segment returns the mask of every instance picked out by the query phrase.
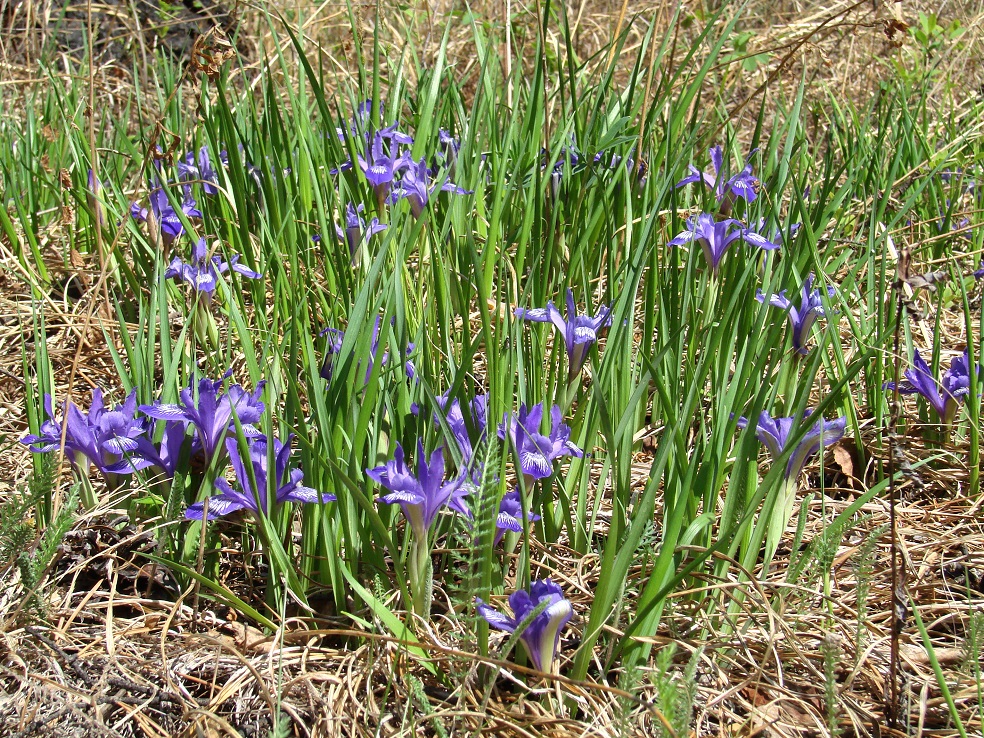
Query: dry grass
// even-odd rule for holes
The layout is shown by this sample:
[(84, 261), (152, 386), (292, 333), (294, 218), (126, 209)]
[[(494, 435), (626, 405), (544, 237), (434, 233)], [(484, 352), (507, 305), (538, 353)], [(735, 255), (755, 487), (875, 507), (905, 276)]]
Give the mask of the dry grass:
[[(4, 684), (0, 721), (12, 735), (266, 735), (276, 714), (290, 726), (289, 736), (363, 736), (425, 733), (459, 735), (478, 729), (496, 735), (652, 735), (658, 719), (649, 669), (638, 675), (631, 698), (621, 690), (617, 675), (596, 673), (589, 682), (524, 680), (521, 666), (475, 655), (466, 617), (447, 611), (419, 632), (428, 660), (449, 677), (438, 682), (402, 643), (336, 620), (288, 620), (282, 629), (269, 636), (240, 621), (232, 610), (195, 608), (190, 592), (179, 593), (132, 554), (147, 544), (147, 535), (125, 528), (105, 515), (81, 521), (45, 586), (48, 625), (23, 626), (14, 603), (7, 601), (0, 682)], [(878, 499), (864, 506), (862, 519), (831, 552), (832, 589), (825, 597), (819, 578), (807, 576), (787, 583), (782, 559), (766, 579), (707, 582), (708, 588), (675, 595), (656, 644), (678, 643), (681, 660), (698, 648), (696, 734), (804, 736), (825, 734), (824, 648), (835, 650), (839, 721), (848, 735), (878, 735), (889, 656), (887, 503)], [(909, 575), (908, 587), (925, 622), (970, 735), (982, 729), (975, 712), (977, 695), (964, 648), (969, 614), (984, 598), (984, 543), (979, 500), (934, 497), (927, 492), (898, 506), (900, 547)], [(947, 735), (947, 710), (924, 648), (910, 624), (902, 639), (902, 668), (909, 719), (934, 735)], [(539, 575), (561, 579), (579, 614), (586, 614), (600, 571), (597, 557), (579, 559), (561, 546), (535, 552)], [(854, 490), (829, 489), (827, 498), (810, 506), (805, 540), (811, 539), (857, 496)], [(870, 530), (883, 531), (876, 543), (859, 650), (857, 557)], [(715, 589), (737, 607), (730, 619), (701, 607)], [(580, 636), (578, 622), (565, 639), (565, 660)], [(371, 612), (356, 612), (359, 617), (373, 623)], [(435, 602), (450, 601), (438, 591)]]

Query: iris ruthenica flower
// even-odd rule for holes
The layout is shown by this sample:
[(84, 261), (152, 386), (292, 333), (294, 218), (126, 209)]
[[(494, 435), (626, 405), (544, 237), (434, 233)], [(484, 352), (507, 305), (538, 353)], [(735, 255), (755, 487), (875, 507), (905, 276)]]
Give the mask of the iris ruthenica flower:
[(194, 382), (180, 392), (180, 404), (158, 403), (140, 406), (140, 410), (150, 417), (166, 421), (183, 421), (193, 426), (196, 432), (192, 448), (192, 458), (206, 468), (221, 451), (221, 441), (229, 433), (235, 434), (234, 412), (247, 438), (258, 438), (262, 435), (252, 424), (258, 422), (266, 406), (260, 399), (264, 382), (259, 383), (254, 393), (249, 394), (238, 384), (231, 385), (222, 393), (222, 386), (232, 370), (219, 380), (202, 379), (198, 381), (196, 394)]
[[(134, 418), (137, 408), (135, 391), (131, 392), (123, 403), (111, 409), (105, 407), (101, 389), (93, 388), (91, 396), (90, 408), (84, 415), (74, 403), (68, 401), (65, 421), (65, 452), (71, 463), (86, 475), (89, 465), (95, 465), (104, 475), (113, 471), (110, 467), (124, 454), (135, 450), (146, 429), (144, 421)], [(41, 425), (39, 434), (29, 434), (20, 441), (36, 453), (45, 453), (58, 450), (61, 446), (62, 434), (62, 422), (56, 420), (50, 395), (44, 394), (44, 408), (48, 419)]]
[[(436, 397), (438, 404), (442, 409), (448, 426), (461, 452), (463, 466), (469, 466), (474, 452), (474, 446), (470, 437), (468, 427), (461, 404), (457, 398), (448, 403), (447, 394)], [(472, 427), (479, 437), (477, 443), (481, 444), (485, 440), (487, 424), (487, 395), (481, 394), (475, 396), (468, 404), (470, 413), (469, 418)], [(435, 425), (440, 426), (440, 420), (436, 412), (434, 418)]]
[[(223, 478), (217, 478), (214, 484), (221, 494), (208, 498), (207, 521), (240, 510), (250, 510), (259, 515), (269, 515), (271, 511), (270, 489), (274, 490), (276, 504), (291, 502), (303, 504), (334, 501), (336, 496), (326, 493), (322, 494), (302, 484), (303, 474), (300, 469), (293, 469), (287, 474), (287, 467), (291, 453), (291, 436), (286, 443), (273, 439), (274, 468), (272, 480), (270, 475), (268, 441), (264, 438), (255, 439), (249, 446), (248, 456), (256, 486), (252, 486), (249, 472), (240, 453), (237, 438), (226, 438), (226, 446), (239, 489), (234, 488)], [(202, 520), (205, 514), (205, 500), (188, 507), (185, 514), (188, 519)]]
[(984, 261), (981, 262), (981, 268), (975, 271), (973, 275), (977, 280), (984, 278)]
[(542, 672), (557, 673), (555, 658), (562, 630), (574, 615), (571, 602), (564, 597), (561, 588), (549, 579), (532, 581), (529, 591), (518, 590), (509, 596), (509, 604), (514, 616), (508, 616), (487, 605), (481, 599), (476, 598), (477, 611), (492, 627), (513, 634), (541, 605), (546, 607), (529, 621), (521, 632), (520, 638), (535, 668)]
[(412, 216), (419, 220), (431, 197), (436, 191), (445, 191), (457, 194), (472, 194), (472, 191), (459, 187), (446, 178), (443, 184), (431, 183), (432, 172), (428, 167), (424, 158), (415, 163), (411, 160), (397, 187), (388, 198), (392, 204), (401, 199), (407, 199), (410, 204)]
[[(159, 235), (164, 245), (169, 245), (179, 236), (184, 233), (184, 227), (178, 213), (172, 205), (162, 187), (158, 185), (153, 188), (149, 197), (149, 208), (142, 208), (136, 203), (131, 204), (131, 216), (137, 220), (147, 223), (151, 238), (156, 239)], [(202, 213), (197, 209), (195, 200), (186, 193), (179, 211), (187, 218), (202, 218)]]
[(552, 462), (556, 459), (565, 456), (583, 457), (583, 451), (570, 441), (570, 428), (562, 422), (562, 412), (559, 406), (554, 405), (551, 411), (551, 426), (546, 434), (539, 432), (543, 414), (543, 404), (539, 403), (528, 410), (526, 406), (522, 405), (517, 415), (507, 413), (498, 429), (499, 438), (505, 439), (508, 435), (516, 449), (522, 473), (529, 484), (536, 480), (548, 477), (553, 472)]
[[(823, 447), (829, 446), (842, 438), (846, 427), (846, 416), (832, 421), (821, 419), (812, 426), (797, 444), (787, 463), (785, 479), (795, 482), (809, 459)], [(764, 410), (760, 415), (756, 428), (756, 436), (769, 450), (774, 460), (779, 458), (785, 450), (789, 438), (800, 421), (794, 417), (773, 418)], [(739, 417), (738, 427), (743, 429), (749, 424), (745, 417)], [(808, 409), (804, 414), (804, 421), (810, 418), (812, 411)]]
[[(369, 139), (369, 127), (372, 110), (372, 100), (366, 100), (359, 103), (356, 109), (355, 114), (349, 125), (348, 130), (353, 137), (363, 136), (368, 143)], [(382, 138), (390, 139), (396, 143), (408, 145), (413, 144), (414, 140), (411, 136), (396, 129), (398, 124), (394, 123), (378, 130), (379, 134)], [(337, 138), (344, 143), (346, 136), (346, 128), (336, 127)], [(385, 117), (385, 104), (380, 100), (379, 107), (380, 120)]]
[(597, 342), (601, 329), (612, 324), (611, 308), (602, 305), (597, 316), (577, 315), (572, 290), (568, 289), (566, 295), (567, 316), (566, 320), (551, 300), (546, 307), (530, 309), (516, 308), (515, 315), (522, 319), (538, 322), (550, 322), (560, 331), (564, 338), (569, 361), (568, 381), (578, 375), (586, 362), (589, 348)]
[(676, 183), (675, 187), (679, 188), (687, 184), (701, 182), (711, 189), (719, 205), (719, 211), (722, 216), (729, 216), (737, 199), (742, 197), (748, 204), (756, 200), (759, 181), (753, 174), (750, 161), (746, 161), (744, 168), (738, 173), (726, 179), (723, 164), (723, 152), (721, 146), (714, 146), (709, 151), (712, 167), (712, 171), (701, 171), (689, 164), (691, 174)]
[[(330, 340), (326, 349), (326, 355), (319, 373), (321, 377), (330, 382), (334, 373), (335, 357), (341, 350), (345, 332), (334, 328), (326, 328), (321, 335), (330, 335)], [(364, 377), (364, 383), (369, 382), (376, 359), (379, 346), (379, 333), (381, 325), (381, 316), (376, 316), (370, 343), (370, 352), (367, 366)], [(414, 379), (416, 372), (413, 362), (408, 359), (405, 363), (405, 371), (409, 379)], [(383, 352), (380, 365), (385, 366), (389, 358), (389, 350)], [(406, 351), (407, 355), (414, 350), (415, 346), (412, 342), (408, 342)], [(391, 319), (391, 324), (396, 320)], [(356, 366), (361, 366), (361, 362)]]
[(457, 162), (461, 144), (459, 140), (443, 128), (438, 130), (438, 140), (439, 146), (438, 157), (438, 161), (446, 167), (453, 177), (457, 166)]
[(161, 443), (155, 444), (150, 437), (150, 433), (136, 438), (136, 447), (122, 460), (107, 467), (108, 471), (120, 474), (128, 474), (151, 467), (159, 469), (167, 479), (173, 479), (187, 435), (187, 424), (183, 421), (163, 421), (164, 429)]
[(770, 232), (767, 228), (766, 222), (763, 218), (743, 229), (742, 236), (745, 241), (750, 244), (766, 250), (780, 248), (787, 238), (792, 236), (800, 229), (801, 223), (791, 224), (786, 234), (778, 226)]
[(411, 160), (408, 154), (399, 152), (399, 146), (392, 138), (386, 150), (383, 146), (384, 137), (381, 132), (377, 132), (374, 136), (366, 158), (360, 154), (357, 158), (360, 168), (374, 190), (381, 209), (382, 204), (389, 195), (397, 173), (403, 170), (410, 165)]
[[(814, 277), (811, 273), (804, 282), (801, 294), (801, 303), (797, 309), (785, 295), (785, 290), (768, 298), (769, 305), (787, 311), (792, 331), (793, 348), (801, 355), (806, 355), (809, 351), (806, 347), (806, 341), (813, 325), (818, 317), (824, 317), (825, 314), (820, 289), (812, 289)], [(827, 286), (827, 294), (829, 298), (833, 298), (837, 292), (833, 286)], [(755, 296), (757, 300), (764, 303), (767, 299), (760, 289)]]
[[(783, 532), (792, 516), (798, 477), (811, 457), (823, 447), (829, 446), (843, 438), (846, 426), (846, 416), (830, 421), (821, 419), (813, 424), (792, 450), (786, 466), (779, 497), (773, 509), (772, 516), (768, 523), (768, 537), (766, 543), (766, 562), (771, 560)], [(812, 411), (807, 408), (802, 419), (791, 417), (773, 418), (764, 410), (760, 415), (756, 428), (756, 436), (768, 449), (774, 461), (778, 460), (787, 448), (790, 439), (801, 422), (809, 422)], [(744, 429), (748, 424), (748, 420), (740, 416), (737, 427)]]
[[(581, 163), (582, 155), (576, 145), (572, 136), (569, 143), (560, 149), (557, 160), (553, 162), (550, 174), (551, 195), (556, 199), (560, 192), (560, 188), (566, 168), (572, 171)], [(542, 168), (546, 169), (550, 161), (548, 148), (541, 148), (541, 154), (543, 161)]]
[[(961, 402), (965, 401), (970, 391), (969, 355), (967, 351), (952, 359), (950, 368), (943, 374), (941, 386), (937, 384), (936, 378), (931, 369), (916, 349), (913, 359), (913, 368), (904, 372), (905, 379), (897, 385), (893, 382), (885, 382), (884, 388), (890, 390), (897, 389), (900, 394), (920, 394), (936, 412), (942, 424), (948, 428), (952, 423)], [(980, 377), (981, 369), (979, 364), (976, 372)]]
[(346, 216), (344, 229), (336, 224), (336, 234), (341, 241), (347, 244), (351, 256), (356, 259), (358, 250), (363, 243), (367, 243), (372, 236), (386, 229), (388, 225), (380, 223), (378, 218), (374, 217), (367, 226), (365, 221), (359, 214), (365, 208), (361, 203), (356, 207), (350, 202), (346, 206)]
[[(520, 492), (517, 488), (508, 493), (502, 498), (496, 520), (496, 534), (492, 545), (498, 545), (508, 533), (523, 533), (523, 511)], [(530, 523), (540, 520), (541, 516), (528, 511), (526, 518)]]
[(186, 282), (198, 292), (204, 294), (206, 301), (210, 301), (212, 294), (215, 290), (218, 282), (218, 275), (228, 272), (230, 268), (241, 275), (251, 279), (261, 279), (262, 274), (238, 263), (239, 255), (233, 255), (227, 263), (218, 254), (209, 258), (207, 245), (204, 238), (200, 238), (192, 248), (191, 259), (186, 262), (177, 257), (173, 258), (164, 274), (165, 278), (170, 278)]
[(724, 153), (720, 146), (712, 146), (710, 151), (711, 161), (711, 171), (703, 172), (693, 165), (689, 165), (690, 174), (676, 183), (677, 188), (696, 182), (702, 182), (709, 187), (718, 203), (720, 215), (729, 216), (736, 200), (740, 197), (746, 202), (754, 202), (758, 194), (758, 180), (752, 173), (752, 163), (746, 160), (744, 169), (725, 180), (724, 163)]
[(217, 185), (219, 181), (218, 174), (211, 161), (207, 147), (203, 146), (199, 150), (196, 157), (195, 152), (188, 152), (183, 159), (177, 162), (178, 177), (180, 181), (198, 181), (202, 183), (204, 192), (208, 195), (217, 194), (218, 190)]
[(779, 249), (780, 244), (768, 240), (756, 233), (749, 239), (747, 230), (740, 227), (739, 221), (729, 218), (717, 222), (712, 215), (705, 213), (687, 218), (686, 229), (669, 242), (669, 246), (679, 246), (696, 240), (703, 250), (706, 261), (712, 272), (716, 274), (722, 257), (734, 240), (743, 239), (754, 245), (767, 250)]
[(437, 515), (446, 507), (470, 518), (470, 512), (462, 500), (471, 492), (469, 481), (464, 474), (445, 482), (444, 477), (445, 467), (443, 448), (437, 448), (426, 462), (422, 444), (418, 444), (417, 475), (412, 473), (406, 463), (402, 446), (397, 442), (394, 458), (385, 464), (366, 471), (367, 476), (388, 490), (388, 494), (380, 496), (376, 501), (385, 504), (399, 504), (412, 532), (409, 557), (409, 569), (415, 612), (426, 619), (429, 615), (433, 583), (431, 569), (429, 533)]
[(444, 482), (445, 465), (442, 447), (437, 448), (430, 456), (429, 462), (425, 461), (422, 445), (418, 446), (418, 472), (416, 477), (406, 464), (403, 447), (397, 442), (394, 458), (385, 464), (365, 471), (369, 477), (391, 492), (380, 497), (376, 501), (388, 504), (399, 504), (409, 524), (415, 538), (426, 541), (431, 527), (438, 514), (447, 507), (470, 518), (470, 513), (462, 499), (469, 494), (469, 490), (459, 478)]

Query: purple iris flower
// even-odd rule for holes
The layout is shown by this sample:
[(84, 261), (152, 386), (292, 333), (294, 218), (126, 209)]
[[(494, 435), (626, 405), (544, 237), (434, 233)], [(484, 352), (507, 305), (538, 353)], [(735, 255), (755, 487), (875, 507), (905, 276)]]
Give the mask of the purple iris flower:
[(940, 177), (942, 181), (948, 183), (956, 179), (962, 183), (963, 192), (973, 192), (977, 187), (977, 182), (974, 178), (976, 171), (972, 168), (965, 169), (960, 167), (953, 169), (946, 169), (940, 172)]
[(187, 388), (180, 390), (180, 404), (157, 403), (150, 405), (141, 405), (139, 409), (149, 417), (166, 421), (182, 421), (194, 426), (196, 433), (192, 448), (192, 458), (202, 462), (202, 467), (207, 466), (221, 450), (220, 443), (227, 434), (235, 434), (234, 412), (237, 416), (246, 438), (258, 438), (263, 435), (252, 425), (260, 420), (266, 405), (259, 399), (265, 382), (260, 382), (253, 394), (248, 394), (239, 384), (231, 384), (224, 393), (222, 387), (225, 381), (231, 374), (231, 370), (217, 381), (204, 378), (198, 381), (196, 397), (194, 380)]
[(645, 184), (648, 174), (648, 164), (641, 157), (637, 165), (633, 156), (628, 156), (624, 157), (614, 152), (610, 154), (606, 151), (600, 151), (593, 156), (593, 164), (598, 164), (613, 170), (624, 162), (625, 166), (634, 177), (636, 182), (641, 186)]
[[(578, 149), (572, 136), (569, 144), (561, 147), (558, 160), (554, 162), (550, 173), (552, 194), (555, 199), (558, 196), (565, 169), (565, 167), (575, 168), (581, 162), (582, 154)], [(548, 161), (549, 153), (548, 149), (543, 148), (540, 153), (544, 160), (543, 168), (546, 168)]]
[(622, 156), (616, 153), (611, 153), (610, 158), (608, 152), (604, 151), (600, 151), (593, 156), (593, 163), (603, 165), (610, 169), (616, 168), (622, 161)]
[[(399, 146), (391, 139), (388, 149), (384, 151), (383, 142), (384, 138), (381, 132), (375, 132), (368, 154), (368, 158), (364, 158), (360, 153), (357, 158), (359, 165), (365, 176), (373, 188), (380, 203), (384, 201), (391, 191), (396, 175), (412, 163), (408, 153), (399, 153)], [(394, 155), (394, 146), (397, 152)]]
[[(145, 435), (146, 427), (144, 422), (135, 418), (137, 408), (136, 391), (131, 392), (123, 403), (111, 409), (105, 407), (101, 389), (95, 387), (92, 391), (89, 411), (84, 415), (74, 403), (68, 401), (66, 414), (65, 451), (72, 464), (84, 472), (88, 471), (88, 464), (83, 466), (82, 459), (86, 459), (104, 473), (111, 473), (109, 467), (119, 459), (122, 454), (135, 450), (138, 446), (138, 439)], [(63, 423), (55, 419), (51, 395), (45, 394), (44, 407), (48, 419), (41, 425), (39, 434), (29, 434), (21, 440), (33, 453), (45, 453), (58, 450), (61, 445)]]
[(472, 194), (473, 191), (467, 190), (456, 185), (446, 178), (443, 184), (432, 184), (430, 178), (434, 173), (427, 167), (426, 160), (422, 158), (419, 162), (414, 163), (411, 159), (406, 171), (398, 184), (389, 197), (389, 202), (394, 203), (402, 198), (409, 201), (414, 219), (419, 219), (427, 205), (431, 196), (438, 190), (450, 192), (457, 194)]
[(458, 158), (460, 150), (460, 141), (443, 128), (438, 130), (438, 139), (439, 149), (437, 157), (438, 162), (447, 168), (451, 176), (455, 176)]
[(442, 151), (447, 159), (452, 159), (460, 152), (460, 144), (459, 140), (441, 127), (438, 132), (438, 141)]
[[(565, 164), (575, 167), (579, 164), (583, 156), (578, 148), (572, 134), (568, 144), (561, 147), (558, 153), (558, 157), (557, 161), (553, 163), (553, 170), (562, 172)], [(546, 148), (541, 148), (541, 155), (544, 159), (546, 167), (546, 161), (549, 156), (549, 150)]]
[(408, 559), (409, 581), (412, 592), (414, 612), (425, 619), (429, 617), (433, 586), (431, 551), (429, 539), (430, 530), (438, 514), (446, 507), (470, 518), (471, 514), (463, 500), (474, 489), (468, 474), (461, 474), (445, 482), (445, 465), (442, 447), (437, 448), (426, 461), (422, 444), (418, 443), (417, 474), (412, 474), (405, 461), (402, 446), (397, 442), (394, 458), (385, 464), (366, 471), (367, 476), (388, 490), (387, 494), (376, 499), (378, 503), (399, 504), (412, 533)]
[[(496, 533), (493, 545), (497, 546), (503, 539), (507, 531), (522, 533), (523, 529), (523, 512), (519, 490), (515, 489), (503, 496), (496, 520)], [(542, 519), (539, 515), (529, 512), (526, 519), (531, 523)]]
[(516, 416), (508, 412), (498, 430), (498, 436), (503, 439), (508, 436), (516, 448), (520, 463), (522, 474), (532, 481), (548, 477), (553, 472), (552, 461), (563, 456), (583, 457), (583, 451), (570, 441), (570, 428), (562, 422), (562, 412), (560, 406), (554, 405), (551, 411), (551, 428), (545, 436), (540, 430), (543, 413), (543, 403), (539, 403), (528, 410), (524, 403)]
[(431, 455), (429, 461), (425, 461), (422, 443), (418, 445), (418, 472), (415, 476), (407, 466), (402, 446), (397, 442), (394, 458), (385, 464), (366, 471), (366, 475), (391, 492), (378, 498), (377, 502), (388, 504), (399, 504), (417, 541), (426, 541), (431, 527), (438, 514), (447, 507), (470, 518), (471, 514), (462, 499), (472, 491), (466, 477), (460, 477), (444, 481), (445, 465), (442, 447), (438, 447)]
[(514, 313), (519, 318), (536, 322), (551, 322), (564, 336), (569, 362), (568, 380), (572, 380), (580, 372), (587, 360), (589, 348), (598, 340), (601, 329), (612, 324), (611, 309), (607, 306), (600, 306), (597, 316), (577, 315), (572, 290), (568, 288), (566, 295), (567, 318), (565, 319), (553, 303), (548, 301), (546, 308), (537, 308), (531, 309), (517, 308)]
[[(808, 460), (822, 448), (837, 442), (844, 436), (846, 425), (846, 416), (830, 421), (821, 418), (811, 426), (792, 450), (787, 463), (784, 476), (771, 514), (767, 520), (767, 535), (765, 541), (765, 562), (770, 562), (792, 516), (795, 504), (798, 478)], [(801, 424), (810, 420), (812, 411), (807, 409), (801, 418), (773, 418), (765, 411), (761, 412), (756, 428), (756, 436), (769, 450), (774, 463), (788, 448), (790, 438)], [(742, 416), (738, 422), (738, 427), (744, 429), (748, 424), (748, 420)]]
[(746, 242), (763, 249), (768, 250), (780, 248), (787, 238), (793, 236), (800, 228), (801, 223), (795, 223), (790, 226), (788, 232), (784, 234), (778, 227), (769, 232), (766, 226), (766, 221), (764, 218), (742, 230), (742, 237)]
[(756, 199), (759, 180), (753, 175), (750, 159), (754, 152), (750, 154), (742, 171), (726, 179), (723, 162), (723, 152), (721, 146), (714, 146), (709, 151), (712, 167), (712, 171), (701, 171), (689, 164), (690, 175), (676, 183), (675, 187), (679, 188), (687, 184), (701, 182), (712, 190), (719, 205), (720, 215), (728, 217), (736, 200), (741, 197), (749, 204)]
[[(812, 289), (814, 277), (811, 273), (805, 281), (802, 289), (800, 305), (797, 309), (785, 295), (785, 290), (768, 298), (769, 305), (787, 311), (792, 331), (794, 349), (800, 354), (805, 355), (810, 351), (806, 348), (806, 342), (810, 331), (817, 317), (825, 317), (824, 309), (820, 290)], [(760, 289), (755, 296), (757, 301), (764, 303), (767, 299)], [(833, 298), (837, 292), (833, 286), (827, 286), (827, 294), (829, 298)]]
[(187, 435), (187, 424), (183, 421), (165, 421), (162, 441), (156, 445), (147, 434), (136, 438), (136, 447), (121, 460), (107, 467), (107, 471), (119, 474), (129, 474), (151, 467), (159, 469), (167, 479), (173, 479)]
[[(967, 240), (972, 240), (972, 232), (970, 228), (970, 218), (964, 217), (956, 221), (951, 221), (949, 229), (949, 232), (956, 232), (956, 235)], [(941, 216), (940, 220), (936, 221), (937, 227), (940, 233), (944, 234), (944, 228), (945, 216)]]
[(367, 227), (364, 219), (358, 214), (364, 210), (362, 203), (355, 207), (350, 202), (346, 206), (346, 215), (345, 228), (336, 225), (336, 232), (339, 239), (348, 245), (351, 256), (355, 256), (359, 247), (363, 242), (367, 243), (372, 236), (386, 229), (388, 225), (380, 223), (377, 217), (372, 218)]
[[(344, 331), (332, 328), (326, 328), (321, 335), (329, 334), (331, 338), (326, 350), (326, 356), (319, 373), (321, 377), (330, 383), (334, 370), (335, 356), (341, 351)], [(379, 345), (379, 333), (381, 325), (381, 316), (376, 316), (370, 346), (370, 353), (364, 381), (369, 382), (376, 359)], [(405, 363), (405, 370), (408, 378), (412, 380), (416, 375), (415, 367), (412, 361), (408, 360)], [(383, 352), (380, 363), (385, 366), (389, 358), (389, 350)], [(408, 356), (415, 348), (414, 343), (408, 342), (406, 352)], [(391, 318), (391, 326), (396, 318)]]
[[(370, 123), (372, 107), (372, 101), (368, 99), (359, 103), (348, 129), (353, 137), (358, 137), (361, 131), (365, 131), (366, 141), (369, 137), (367, 129)], [(398, 130), (396, 122), (383, 128), (378, 131), (381, 136), (402, 145), (412, 145), (414, 140), (411, 136)], [(342, 127), (336, 127), (336, 133), (340, 141), (344, 142), (346, 137), (346, 130)], [(380, 100), (379, 107), (380, 119), (385, 117), (385, 103)]]
[[(149, 197), (150, 208), (142, 208), (136, 203), (131, 203), (131, 216), (142, 222), (147, 222), (152, 234), (160, 234), (165, 245), (168, 245), (185, 231), (178, 213), (171, 204), (163, 188), (159, 184), (151, 190)], [(186, 193), (179, 211), (188, 218), (202, 218), (202, 212), (197, 209), (195, 200)]]
[(394, 123), (389, 126), (382, 128), (378, 131), (379, 135), (384, 139), (388, 139), (395, 143), (403, 145), (412, 145), (414, 141), (413, 137), (397, 129), (397, 123)]
[(334, 357), (341, 351), (344, 335), (344, 331), (330, 327), (323, 330), (320, 335), (322, 336), (326, 335), (330, 336), (324, 361), (319, 372), (321, 377), (330, 383), (333, 377), (335, 360)]
[[(372, 110), (372, 99), (367, 99), (359, 103), (356, 107), (355, 114), (349, 124), (348, 128), (352, 136), (358, 136), (360, 131), (365, 129), (369, 123)], [(342, 127), (336, 127), (336, 133), (340, 141), (344, 142), (346, 137), (346, 128)], [(384, 112), (384, 103), (380, 100), (379, 109), (381, 117)]]
[[(788, 483), (794, 483), (810, 458), (822, 448), (833, 444), (844, 436), (846, 425), (846, 417), (841, 417), (831, 421), (821, 419), (815, 423), (801, 439), (793, 451), (787, 463), (785, 479)], [(794, 417), (772, 418), (766, 411), (762, 411), (756, 426), (756, 436), (769, 450), (774, 460), (781, 456), (794, 429), (801, 421)], [(738, 419), (738, 428), (744, 429), (749, 423), (745, 416)], [(808, 409), (804, 412), (803, 420), (810, 418), (812, 411)]]
[[(468, 427), (460, 401), (456, 398), (448, 402), (448, 397), (446, 393), (435, 398), (438, 404), (444, 412), (446, 422), (461, 452), (463, 464), (467, 466), (470, 462), (474, 453), (474, 446), (468, 431)], [(472, 426), (479, 436), (477, 443), (481, 444), (485, 439), (487, 426), (487, 394), (478, 394), (468, 404)], [(434, 424), (440, 426), (440, 418), (435, 411), (434, 418)]]
[[(913, 359), (913, 368), (904, 372), (905, 379), (897, 385), (893, 382), (887, 382), (882, 386), (889, 391), (897, 389), (900, 394), (921, 394), (937, 414), (941, 422), (947, 427), (951, 425), (960, 403), (970, 394), (970, 383), (969, 356), (968, 351), (952, 359), (950, 368), (943, 374), (941, 386), (937, 385), (936, 379), (931, 369), (916, 349)], [(981, 368), (978, 364), (977, 373), (980, 378)]]
[(481, 599), (476, 598), (477, 612), (494, 628), (513, 634), (533, 612), (545, 602), (547, 607), (524, 627), (520, 637), (536, 669), (542, 672), (555, 673), (555, 657), (560, 639), (560, 632), (574, 615), (571, 602), (565, 598), (560, 587), (548, 579), (531, 582), (530, 591), (518, 590), (509, 596), (509, 604), (514, 616), (508, 616), (487, 605)]
[(984, 259), (981, 263), (981, 268), (975, 271), (973, 275), (977, 280), (984, 278)]
[[(236, 438), (226, 438), (226, 446), (239, 489), (235, 489), (223, 478), (216, 478), (214, 486), (220, 491), (219, 495), (208, 498), (207, 521), (240, 510), (250, 510), (258, 515), (271, 513), (269, 493), (271, 486), (275, 493), (276, 504), (291, 502), (303, 504), (335, 501), (337, 496), (327, 493), (321, 493), (302, 484), (303, 472), (299, 469), (293, 469), (287, 474), (287, 467), (290, 457), (292, 435), (285, 444), (277, 439), (273, 439), (274, 474), (271, 480), (268, 452), (268, 441), (264, 438), (257, 439), (249, 445), (249, 459), (256, 484), (255, 489), (252, 485), (249, 472), (240, 453)], [(185, 513), (187, 519), (202, 520), (205, 513), (205, 502), (201, 501), (189, 506)]]
[(253, 279), (258, 279), (262, 277), (261, 273), (254, 271), (243, 265), (238, 264), (239, 255), (233, 255), (228, 262), (223, 261), (221, 257), (217, 255), (209, 258), (205, 238), (200, 238), (192, 248), (192, 256), (189, 262), (184, 262), (178, 257), (173, 258), (164, 274), (165, 278), (171, 278), (186, 282), (192, 286), (197, 292), (204, 293), (206, 300), (210, 300), (212, 294), (216, 288), (219, 274), (228, 272), (230, 268), (245, 277)]
[(214, 195), (218, 193), (217, 185), (219, 181), (218, 174), (211, 162), (207, 147), (203, 146), (198, 150), (197, 159), (194, 152), (188, 152), (183, 159), (178, 161), (177, 165), (178, 177), (180, 181), (198, 180), (202, 183), (204, 192), (208, 195)]
[(716, 275), (722, 257), (731, 244), (736, 240), (741, 239), (767, 250), (779, 249), (779, 244), (762, 238), (749, 240), (745, 229), (741, 228), (739, 221), (729, 218), (716, 222), (711, 214), (701, 213), (695, 217), (691, 216), (686, 223), (686, 230), (678, 235), (669, 242), (669, 246), (679, 246), (696, 240), (701, 246), (707, 263)]

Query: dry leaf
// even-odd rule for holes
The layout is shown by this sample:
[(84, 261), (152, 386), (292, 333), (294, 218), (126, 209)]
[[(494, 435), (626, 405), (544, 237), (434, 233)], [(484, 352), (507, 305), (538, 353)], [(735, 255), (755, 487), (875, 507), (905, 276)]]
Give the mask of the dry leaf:
[(834, 444), (831, 448), (831, 453), (834, 463), (846, 481), (846, 485), (852, 489), (856, 489), (855, 459), (856, 453), (856, 449), (848, 449), (847, 444), (842, 441)]

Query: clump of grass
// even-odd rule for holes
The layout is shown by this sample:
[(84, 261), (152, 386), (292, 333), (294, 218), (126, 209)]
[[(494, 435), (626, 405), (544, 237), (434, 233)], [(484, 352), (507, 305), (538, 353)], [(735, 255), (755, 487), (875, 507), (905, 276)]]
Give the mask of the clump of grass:
[(44, 501), (51, 498), (56, 460), (51, 455), (44, 459), (35, 473), (27, 490), (15, 494), (0, 504), (0, 561), (15, 565), (20, 575), (19, 587), (25, 594), (17, 612), (24, 621), (43, 620), (48, 616), (48, 610), (41, 592), (44, 576), (57, 555), (59, 547), (74, 522), (79, 500), (79, 485), (74, 485), (49, 524), (39, 531), (36, 516)]

